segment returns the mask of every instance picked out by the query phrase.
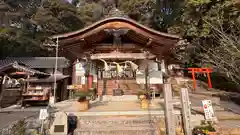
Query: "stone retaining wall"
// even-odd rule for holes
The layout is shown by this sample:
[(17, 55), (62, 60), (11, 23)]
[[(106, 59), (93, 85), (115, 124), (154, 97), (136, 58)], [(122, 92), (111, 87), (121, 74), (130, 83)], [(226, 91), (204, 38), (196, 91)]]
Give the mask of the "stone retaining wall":
[(4, 108), (12, 105), (15, 104), (20, 100), (21, 96), (20, 93), (21, 95), (21, 91), (18, 89), (14, 89), (10, 90), (5, 90), (3, 94), (2, 92), (2, 100), (0, 102), (0, 107)]

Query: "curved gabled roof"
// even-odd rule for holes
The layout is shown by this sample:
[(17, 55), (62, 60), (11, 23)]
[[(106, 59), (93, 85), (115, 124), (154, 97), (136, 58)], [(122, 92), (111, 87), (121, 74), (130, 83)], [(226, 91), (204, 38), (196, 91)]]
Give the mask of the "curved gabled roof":
[(71, 55), (66, 57), (74, 56), (81, 57), (85, 51), (85, 49), (90, 49), (95, 47), (97, 47), (93, 45), (102, 41), (111, 35), (111, 34), (105, 31), (110, 29), (119, 30), (123, 30), (123, 29), (127, 30), (126, 34), (123, 36), (137, 44), (141, 45), (142, 48), (148, 48), (148, 50), (150, 50), (152, 54), (157, 55), (164, 54), (164, 53), (169, 51), (170, 48), (174, 47), (179, 40), (181, 40), (181, 36), (173, 35), (157, 31), (147, 27), (131, 19), (122, 17), (110, 17), (97, 22), (89, 26), (79, 30), (72, 32), (51, 36), (50, 39), (59, 39), (60, 51), (64, 56), (69, 55)]
[[(82, 29), (76, 31), (63, 34), (55, 35), (49, 38), (56, 39), (58, 37), (60, 39), (65, 39), (69, 37), (74, 37), (72, 36), (80, 35), (97, 28), (103, 25), (108, 25), (108, 27), (119, 28), (124, 27), (128, 27), (128, 25), (130, 25), (134, 26), (139, 29), (143, 30), (149, 33), (150, 34), (157, 36), (161, 36), (166, 38), (175, 39), (180, 39), (180, 36), (169, 34), (157, 31), (147, 27), (131, 19), (126, 18), (122, 17), (110, 17), (112, 18), (107, 18), (92, 24), (92, 25), (89, 26)], [(116, 23), (122, 23), (122, 26), (120, 26)]]

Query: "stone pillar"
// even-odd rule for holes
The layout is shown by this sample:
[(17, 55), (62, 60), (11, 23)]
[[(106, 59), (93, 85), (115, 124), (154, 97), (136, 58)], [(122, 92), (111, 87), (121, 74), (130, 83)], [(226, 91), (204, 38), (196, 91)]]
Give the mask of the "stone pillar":
[(167, 134), (170, 135), (176, 135), (175, 126), (175, 117), (173, 104), (172, 93), (172, 89), (171, 84), (167, 84), (169, 83), (165, 84), (164, 85), (164, 100), (165, 110), (164, 115), (165, 113), (165, 119)]

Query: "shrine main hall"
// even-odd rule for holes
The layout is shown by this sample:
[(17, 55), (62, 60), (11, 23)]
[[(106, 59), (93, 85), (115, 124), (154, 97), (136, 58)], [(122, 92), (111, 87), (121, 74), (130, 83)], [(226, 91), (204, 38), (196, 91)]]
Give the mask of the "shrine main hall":
[(162, 85), (165, 81), (165, 76), (171, 76), (170, 72), (172, 64), (175, 64), (174, 55), (174, 50), (181, 47), (180, 43), (181, 39), (179, 36), (169, 34), (160, 32), (147, 27), (131, 19), (123, 17), (109, 17), (82, 29), (72, 32), (59, 35), (55, 35), (50, 38), (57, 43), (59, 48), (59, 55), (67, 58), (72, 62), (71, 71), (71, 80), (72, 85), (79, 86), (79, 89), (87, 90), (94, 87), (97, 91), (98, 96), (109, 96), (117, 94), (113, 91), (117, 89), (121, 90), (120, 95), (137, 95), (138, 91), (149, 89), (154, 89), (157, 93), (162, 91)]

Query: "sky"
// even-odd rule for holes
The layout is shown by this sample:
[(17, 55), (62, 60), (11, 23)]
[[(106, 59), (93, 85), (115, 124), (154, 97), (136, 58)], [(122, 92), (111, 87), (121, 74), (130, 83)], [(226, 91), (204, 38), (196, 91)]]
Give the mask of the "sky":
[(70, 3), (72, 3), (72, 0), (66, 0)]

